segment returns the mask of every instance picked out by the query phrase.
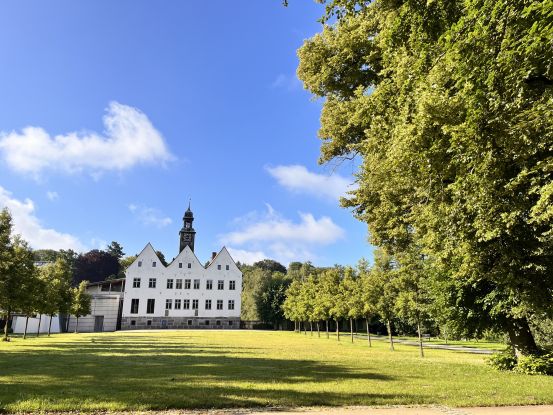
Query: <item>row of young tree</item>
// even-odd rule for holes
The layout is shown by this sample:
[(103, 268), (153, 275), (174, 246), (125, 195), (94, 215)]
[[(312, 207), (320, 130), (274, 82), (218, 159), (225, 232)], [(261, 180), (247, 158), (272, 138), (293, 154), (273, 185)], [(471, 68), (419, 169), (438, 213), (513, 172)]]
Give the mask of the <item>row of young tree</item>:
[(73, 286), (73, 274), (71, 265), (63, 256), (58, 257), (55, 261), (39, 267), (35, 266), (35, 258), (34, 253), (27, 243), (19, 236), (13, 234), (12, 218), (9, 211), (5, 208), (0, 213), (0, 310), (3, 314), (4, 320), (4, 329), (3, 340), (7, 341), (9, 337), (9, 323), (14, 315), (26, 317), (23, 338), (26, 338), (29, 318), (39, 314), (37, 337), (39, 335), (42, 315), (49, 316), (48, 335), (50, 335), (53, 315), (74, 315), (77, 319), (75, 331), (78, 331), (78, 318), (90, 313), (91, 296), (85, 292), (88, 281), (81, 281), (77, 286)]
[(425, 272), (424, 258), (414, 255), (405, 255), (399, 260), (391, 257), (381, 250), (376, 250), (375, 255), (375, 263), (370, 267), (367, 262), (361, 261), (356, 269), (349, 267), (335, 267), (324, 269), (319, 273), (312, 273), (307, 278), (293, 281), (286, 292), (286, 298), (282, 307), (287, 318), (295, 322), (295, 329), (300, 332), (302, 322), (305, 332), (308, 324), (312, 333), (314, 323), (320, 338), (320, 322), (324, 323), (328, 338), (331, 319), (335, 322), (337, 340), (340, 340), (340, 321), (348, 320), (352, 343), (354, 339), (354, 322), (358, 319), (365, 319), (368, 345), (372, 347), (370, 326), (375, 320), (379, 320), (386, 325), (390, 344), (390, 350), (394, 350), (392, 325), (394, 321), (401, 321), (407, 326), (415, 327), (419, 338), (420, 354), (424, 356), (422, 337), (423, 326), (429, 324), (436, 325), (440, 318), (439, 310), (432, 298), (432, 286)]

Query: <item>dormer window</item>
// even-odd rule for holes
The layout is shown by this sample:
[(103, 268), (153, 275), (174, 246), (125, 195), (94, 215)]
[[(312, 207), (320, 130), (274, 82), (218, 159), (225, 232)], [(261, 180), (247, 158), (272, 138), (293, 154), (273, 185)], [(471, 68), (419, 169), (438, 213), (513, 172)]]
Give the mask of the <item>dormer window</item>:
[(179, 263), (179, 268), (182, 268), (182, 263)]
[(220, 263), (217, 267), (218, 270), (221, 270), (221, 266)]
[(156, 267), (156, 263), (154, 260), (152, 263), (152, 267)]
[(142, 261), (138, 261), (138, 267), (141, 267), (142, 265)]
[(187, 266), (189, 270), (191, 267), (191, 263), (188, 263)]

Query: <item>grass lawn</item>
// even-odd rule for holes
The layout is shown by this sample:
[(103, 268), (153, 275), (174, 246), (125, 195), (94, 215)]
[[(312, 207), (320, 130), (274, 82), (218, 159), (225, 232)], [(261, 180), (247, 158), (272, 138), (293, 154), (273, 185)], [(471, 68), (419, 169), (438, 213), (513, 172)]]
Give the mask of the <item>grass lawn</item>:
[(386, 343), (377, 340), (370, 350), (362, 339), (351, 344), (346, 336), (339, 343), (334, 339), (287, 332), (245, 331), (195, 331), (155, 331), (79, 334), (63, 334), (24, 340), (15, 336), (10, 343), (0, 343), (0, 408), (9, 411), (70, 410), (113, 410), (268, 406), (427, 404), (440, 404), (456, 406), (553, 403), (553, 377), (524, 375), (498, 372), (486, 366), (482, 356), (439, 350), (427, 350), (425, 359), (418, 358), (418, 348), (397, 344), (395, 352), (390, 352)]

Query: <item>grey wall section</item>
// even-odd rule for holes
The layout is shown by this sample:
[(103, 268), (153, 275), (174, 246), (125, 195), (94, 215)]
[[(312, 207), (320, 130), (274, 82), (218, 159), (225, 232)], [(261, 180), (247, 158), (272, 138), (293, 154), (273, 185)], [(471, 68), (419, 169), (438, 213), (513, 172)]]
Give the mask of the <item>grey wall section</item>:
[(190, 317), (140, 317), (123, 317), (121, 323), (122, 330), (164, 329), (240, 329), (240, 319), (236, 318), (220, 317), (221, 318), (213, 317), (208, 318)]
[[(116, 331), (120, 305), (122, 299), (122, 295), (114, 294), (92, 294), (91, 310), (91, 314), (79, 318), (78, 327), (78, 332), (111, 331)], [(76, 327), (77, 322), (75, 316), (71, 316), (69, 323), (69, 332), (74, 332)], [(103, 316), (103, 324), (101, 329), (94, 324), (99, 316)]]

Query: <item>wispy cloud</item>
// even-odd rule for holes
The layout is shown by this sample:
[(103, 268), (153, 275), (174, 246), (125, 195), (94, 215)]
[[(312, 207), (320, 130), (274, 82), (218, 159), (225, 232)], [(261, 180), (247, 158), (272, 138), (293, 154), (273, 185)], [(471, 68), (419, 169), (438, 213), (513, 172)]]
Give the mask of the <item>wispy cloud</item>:
[(26, 199), (22, 201), (14, 198), (10, 192), (0, 186), (0, 208), (6, 207), (10, 210), (13, 220), (14, 229), (15, 233), (20, 234), (35, 249), (72, 249), (78, 251), (84, 251), (85, 247), (75, 236), (57, 231), (53, 229), (45, 227), (40, 221), (35, 214), (35, 206), (32, 200)]
[(21, 132), (0, 132), (0, 153), (5, 163), (14, 171), (38, 177), (39, 173), (49, 170), (72, 174), (85, 171), (96, 177), (105, 171), (121, 171), (129, 169), (138, 164), (162, 164), (173, 159), (162, 136), (154, 127), (146, 115), (136, 108), (115, 102), (111, 102), (103, 119), (105, 130), (104, 134), (93, 132), (71, 132), (62, 135), (52, 136), (42, 128), (30, 126), (23, 128)]
[(331, 218), (324, 216), (316, 219), (311, 213), (299, 213), (299, 221), (294, 221), (284, 217), (267, 204), (267, 211), (263, 213), (252, 212), (242, 217), (235, 219), (234, 225), (239, 229), (219, 236), (221, 242), (231, 246), (233, 250), (241, 249), (259, 254), (258, 257), (267, 254), (269, 258), (273, 258), (285, 262), (297, 260), (303, 261), (308, 260), (314, 260), (317, 256), (312, 252), (317, 247), (332, 244), (346, 236), (344, 230), (333, 222)]
[(57, 192), (53, 191), (47, 191), (46, 196), (47, 194), (47, 198), (51, 201), (54, 201), (59, 199), (59, 194)]
[(299, 193), (310, 194), (319, 197), (329, 198), (338, 200), (341, 197), (345, 195), (348, 190), (353, 190), (352, 179), (337, 174), (329, 175), (325, 175), (312, 172), (302, 165), (280, 165), (275, 167), (265, 167), (270, 175), (274, 177), (281, 186), (293, 192)]
[(245, 264), (251, 264), (269, 258), (264, 252), (260, 251), (250, 251), (241, 249), (237, 249), (230, 247), (228, 247), (229, 252), (234, 260), (238, 262), (238, 261)]
[(278, 89), (282, 89), (288, 91), (293, 91), (298, 90), (302, 88), (302, 84), (295, 74), (291, 75), (287, 75), (282, 73), (275, 78), (271, 84), (271, 88)]
[(136, 204), (130, 204), (128, 207), (130, 211), (139, 222), (146, 226), (153, 226), (158, 228), (162, 228), (171, 224), (173, 219), (162, 214), (162, 212), (158, 209)]

